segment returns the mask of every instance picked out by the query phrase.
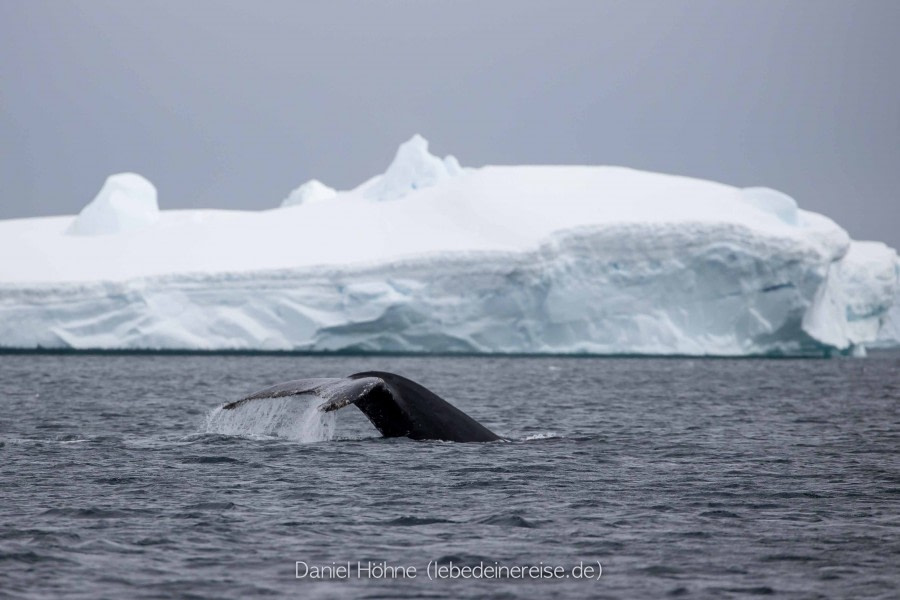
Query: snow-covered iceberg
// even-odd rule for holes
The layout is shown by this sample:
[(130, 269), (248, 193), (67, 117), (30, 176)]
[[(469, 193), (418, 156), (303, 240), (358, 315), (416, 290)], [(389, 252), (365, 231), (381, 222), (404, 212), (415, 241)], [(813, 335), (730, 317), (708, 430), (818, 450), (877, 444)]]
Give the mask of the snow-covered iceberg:
[(889, 344), (899, 288), (897, 253), (880, 243), (851, 241), (846, 232), (826, 217), (799, 209), (792, 198), (770, 188), (738, 188), (714, 182), (608, 166), (491, 166), (462, 169), (455, 159), (432, 156), (424, 139), (418, 136), (403, 145), (386, 171), (354, 189), (332, 193), (310, 183), (292, 208), (261, 211), (165, 210), (135, 227), (69, 233), (77, 218), (59, 217), (0, 221), (0, 346), (11, 348), (57, 348), (532, 353), (665, 354), (716, 355), (861, 353), (869, 343)]

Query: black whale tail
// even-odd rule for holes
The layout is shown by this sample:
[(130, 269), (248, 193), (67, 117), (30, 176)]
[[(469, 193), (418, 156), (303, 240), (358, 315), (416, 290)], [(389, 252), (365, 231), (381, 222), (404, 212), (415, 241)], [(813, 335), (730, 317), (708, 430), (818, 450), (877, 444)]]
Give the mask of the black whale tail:
[(304, 379), (287, 382), (270, 387), (237, 401), (226, 404), (223, 409), (230, 410), (252, 400), (310, 394), (318, 396), (326, 400), (319, 408), (327, 413), (354, 403), (385, 437), (399, 437), (404, 436), (417, 440), (438, 440), (460, 442), (477, 442), (496, 441), (504, 439), (482, 425), (420, 384), (398, 375), (386, 372), (371, 371), (354, 374), (344, 379)]

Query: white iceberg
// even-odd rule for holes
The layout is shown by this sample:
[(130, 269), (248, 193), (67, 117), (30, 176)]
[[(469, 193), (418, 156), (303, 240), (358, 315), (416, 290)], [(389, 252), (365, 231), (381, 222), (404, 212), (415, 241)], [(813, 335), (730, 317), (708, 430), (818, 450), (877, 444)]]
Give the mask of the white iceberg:
[(18, 259), (0, 261), (0, 347), (61, 348), (422, 352), (654, 354), (722, 355), (862, 353), (868, 344), (886, 344), (900, 288), (896, 252), (880, 243), (851, 241), (846, 232), (824, 216), (799, 209), (789, 196), (764, 188), (742, 189), (714, 182), (608, 166), (491, 166), (462, 170), (455, 161), (430, 155), (425, 140), (417, 136), (402, 146), (387, 173), (323, 202), (302, 202), (289, 210), (245, 211), (193, 210), (166, 211), (129, 235), (67, 236), (73, 216), (0, 221), (0, 255)]
[(143, 228), (156, 222), (159, 217), (159, 210), (157, 202), (157, 190), (150, 181), (135, 173), (119, 173), (108, 177), (97, 196), (81, 211), (68, 230), (72, 235), (104, 235), (121, 233)]

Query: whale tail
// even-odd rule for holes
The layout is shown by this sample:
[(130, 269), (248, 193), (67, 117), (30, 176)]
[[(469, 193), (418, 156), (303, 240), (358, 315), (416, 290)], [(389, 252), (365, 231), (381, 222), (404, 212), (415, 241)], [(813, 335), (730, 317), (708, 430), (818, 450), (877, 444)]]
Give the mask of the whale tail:
[(437, 440), (463, 442), (497, 441), (503, 439), (473, 419), (420, 384), (393, 373), (371, 371), (352, 375), (347, 378), (324, 378), (295, 380), (275, 385), (223, 406), (224, 410), (232, 410), (248, 402), (262, 399), (304, 395), (314, 395), (326, 400), (318, 408), (326, 413), (354, 404), (385, 437), (399, 437), (404, 436), (417, 440)]

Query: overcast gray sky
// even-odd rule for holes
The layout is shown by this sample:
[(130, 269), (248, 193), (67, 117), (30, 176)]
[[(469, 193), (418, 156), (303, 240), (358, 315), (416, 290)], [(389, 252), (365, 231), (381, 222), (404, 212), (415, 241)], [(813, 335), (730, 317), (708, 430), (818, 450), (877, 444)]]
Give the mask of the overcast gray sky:
[(399, 143), (419, 131), (437, 154), (454, 153), (463, 164), (614, 164), (707, 178), (742, 186), (767, 184), (793, 195), (802, 207), (830, 215), (859, 239), (878, 239), (900, 248), (900, 1), (710, 1), (358, 1), (84, 0), (80, 1), (0, 0), (0, 218), (75, 213), (95, 195), (107, 174), (129, 170), (143, 174), (157, 185), (162, 208), (208, 207), (256, 209), (276, 206), (293, 187), (314, 176), (337, 188), (348, 188), (385, 169)]

